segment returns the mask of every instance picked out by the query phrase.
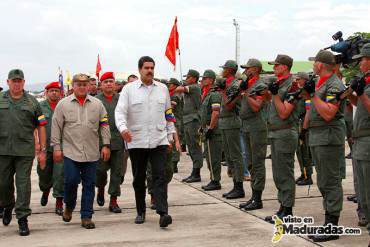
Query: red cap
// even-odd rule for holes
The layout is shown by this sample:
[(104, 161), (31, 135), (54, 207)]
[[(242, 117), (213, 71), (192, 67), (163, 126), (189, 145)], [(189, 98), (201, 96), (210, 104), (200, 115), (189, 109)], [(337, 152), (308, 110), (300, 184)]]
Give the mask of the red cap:
[(45, 89), (48, 90), (52, 88), (56, 88), (60, 89), (61, 87), (60, 83), (58, 82), (52, 82), (45, 86)]
[(114, 74), (113, 72), (106, 72), (100, 77), (100, 81), (103, 81), (107, 79), (115, 79)]

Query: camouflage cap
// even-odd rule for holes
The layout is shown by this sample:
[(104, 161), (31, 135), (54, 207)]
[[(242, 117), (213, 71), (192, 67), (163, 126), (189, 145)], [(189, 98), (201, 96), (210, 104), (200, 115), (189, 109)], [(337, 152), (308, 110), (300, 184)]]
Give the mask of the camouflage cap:
[(269, 61), (268, 64), (273, 65), (279, 64), (289, 66), (287, 67), (291, 68), (293, 64), (293, 58), (290, 57), (290, 56), (282, 54), (278, 54), (274, 61)]
[(370, 43), (368, 43), (364, 45), (361, 50), (360, 53), (352, 57), (352, 59), (359, 59), (363, 57), (370, 57)]
[(72, 81), (75, 82), (88, 82), (89, 80), (89, 76), (85, 74), (80, 73), (75, 75), (74, 74)]
[(252, 58), (248, 60), (246, 64), (240, 66), (240, 67), (245, 69), (246, 68), (257, 67), (262, 69), (262, 64), (258, 59)]
[(331, 52), (327, 50), (320, 50), (315, 57), (315, 62), (319, 62), (330, 65), (334, 65), (336, 64), (334, 54)]
[(8, 80), (18, 79), (22, 79), (23, 81), (24, 77), (24, 74), (22, 70), (18, 69), (14, 69), (10, 71), (9, 70), (8, 76)]
[(182, 84), (175, 78), (170, 78), (168, 82), (166, 83), (171, 84), (173, 84), (179, 86)]
[(186, 77), (191, 76), (192, 77), (199, 78), (200, 75), (199, 72), (193, 69), (189, 69), (188, 73), (186, 73), (188, 74), (183, 77)]
[(213, 70), (207, 69), (209, 70), (205, 70), (202, 77), (205, 78), (217, 79), (216, 78), (216, 74)]
[(238, 66), (236, 62), (237, 61), (231, 60), (227, 60), (223, 66), (220, 66), (220, 68), (229, 68), (233, 69), (238, 70)]
[(298, 72), (295, 77), (295, 78), (300, 79), (309, 80), (309, 76), (308, 73), (304, 72)]

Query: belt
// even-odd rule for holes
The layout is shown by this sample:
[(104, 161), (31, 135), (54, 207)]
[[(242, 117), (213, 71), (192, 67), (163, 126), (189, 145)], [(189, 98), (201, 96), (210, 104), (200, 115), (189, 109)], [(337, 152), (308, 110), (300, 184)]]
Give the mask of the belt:
[(370, 136), (370, 129), (360, 129), (356, 130), (353, 130), (352, 135), (353, 138), (357, 138), (361, 137)]
[(286, 129), (289, 129), (293, 127), (293, 125), (292, 124), (280, 125), (276, 125), (268, 124), (268, 130), (271, 131)]

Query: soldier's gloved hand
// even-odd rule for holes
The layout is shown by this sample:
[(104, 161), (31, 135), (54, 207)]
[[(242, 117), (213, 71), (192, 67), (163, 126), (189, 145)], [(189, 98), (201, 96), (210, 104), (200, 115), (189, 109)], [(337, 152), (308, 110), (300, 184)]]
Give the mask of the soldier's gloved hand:
[(361, 79), (357, 80), (357, 86), (354, 90), (356, 93), (358, 97), (362, 95), (364, 92), (366, 84), (365, 79), (363, 76)]
[(304, 91), (305, 90), (311, 97), (312, 95), (315, 91), (315, 83), (313, 79), (306, 81), (303, 87)]
[(213, 133), (213, 129), (207, 129), (205, 133), (205, 137), (206, 139), (210, 139), (212, 137)]
[(241, 90), (247, 90), (248, 88), (248, 84), (247, 80), (242, 80), (242, 81), (239, 86)]
[(357, 91), (356, 90), (358, 86), (358, 82), (359, 78), (357, 77), (353, 77), (355, 78), (351, 79), (349, 83), (351, 85), (348, 87), (352, 88), (353, 91)]
[(346, 89), (344, 90), (343, 90), (337, 93), (335, 93), (336, 95), (336, 99), (337, 101), (341, 101), (342, 99), (343, 92), (344, 93), (348, 90)]
[(279, 86), (277, 83), (273, 83), (269, 84), (268, 88), (269, 90), (272, 94), (272, 95), (276, 95), (278, 94)]

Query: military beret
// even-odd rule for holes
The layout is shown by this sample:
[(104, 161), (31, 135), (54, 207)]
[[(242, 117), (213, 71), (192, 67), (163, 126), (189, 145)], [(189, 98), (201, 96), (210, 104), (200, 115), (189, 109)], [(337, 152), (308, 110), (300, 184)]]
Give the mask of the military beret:
[(115, 79), (114, 74), (113, 72), (106, 72), (100, 77), (100, 81), (103, 81), (109, 79), (113, 79), (113, 80)]
[(238, 66), (236, 62), (237, 61), (231, 60), (227, 60), (223, 66), (220, 66), (220, 68), (229, 68), (233, 69), (238, 70)]
[(327, 50), (320, 50), (315, 57), (315, 62), (319, 62), (330, 65), (334, 65), (336, 64), (334, 54), (331, 52)]
[(285, 65), (289, 67), (290, 68), (291, 68), (293, 64), (293, 60), (290, 56), (282, 54), (278, 54), (274, 61), (267, 62), (269, 63), (267, 64), (274, 65)]
[(75, 82), (89, 82), (89, 78), (90, 79), (88, 75), (80, 73), (79, 74), (75, 74), (73, 77), (72, 81)]
[(242, 65), (239, 67), (244, 68), (257, 67), (262, 69), (262, 63), (257, 59), (252, 58), (250, 59), (249, 59), (245, 65)]
[(216, 78), (216, 74), (213, 70), (207, 69), (209, 70), (205, 70), (202, 77), (205, 78), (210, 78), (214, 79)]
[(23, 81), (24, 77), (24, 74), (22, 70), (18, 69), (14, 69), (10, 71), (9, 71), (8, 75), (8, 79), (10, 80), (17, 79), (22, 79)]
[(368, 43), (364, 45), (361, 50), (360, 53), (352, 57), (352, 59), (359, 59), (363, 57), (370, 57), (370, 43)]
[(58, 82), (52, 82), (48, 84), (45, 86), (46, 91), (47, 90), (48, 90), (52, 88), (56, 88), (60, 89), (61, 87), (60, 83)]

